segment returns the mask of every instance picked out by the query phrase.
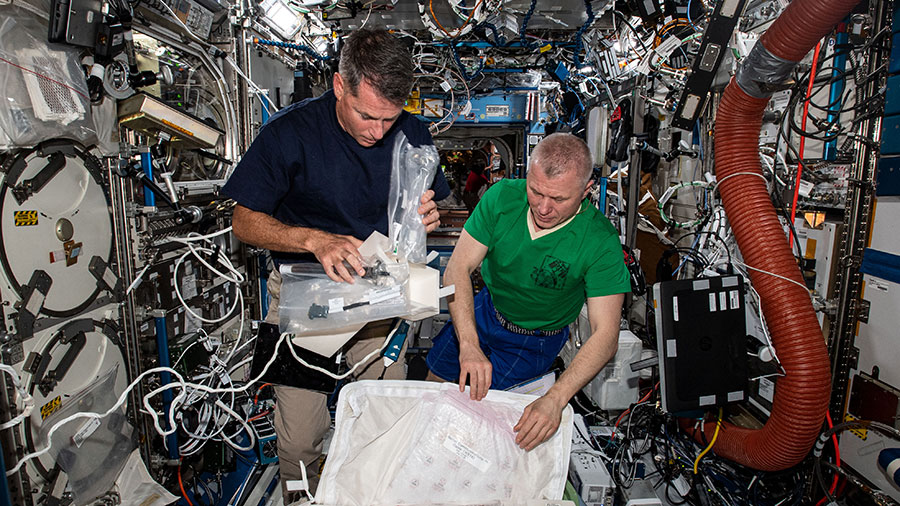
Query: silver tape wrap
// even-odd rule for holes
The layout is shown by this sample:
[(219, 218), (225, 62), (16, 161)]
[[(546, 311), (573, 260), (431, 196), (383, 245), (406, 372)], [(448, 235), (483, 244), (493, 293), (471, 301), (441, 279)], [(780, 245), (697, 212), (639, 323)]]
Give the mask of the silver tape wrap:
[(744, 92), (755, 98), (769, 98), (776, 91), (787, 88), (790, 74), (798, 62), (788, 61), (778, 57), (768, 51), (761, 43), (757, 42), (752, 49), (747, 57), (742, 61), (736, 77), (736, 82)]

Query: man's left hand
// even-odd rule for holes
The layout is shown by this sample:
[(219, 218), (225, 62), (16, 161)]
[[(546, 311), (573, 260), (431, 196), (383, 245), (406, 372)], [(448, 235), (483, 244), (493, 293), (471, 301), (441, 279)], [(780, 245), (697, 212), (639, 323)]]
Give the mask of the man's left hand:
[(426, 233), (429, 233), (435, 230), (440, 224), (440, 216), (433, 198), (435, 194), (433, 190), (427, 190), (421, 198), (421, 205), (418, 209), (418, 213), (423, 216), (422, 221), (426, 228)]
[(550, 438), (557, 430), (560, 424), (561, 416), (565, 403), (560, 404), (556, 399), (544, 395), (527, 406), (518, 422), (513, 428), (516, 433), (516, 444), (527, 451), (530, 451)]

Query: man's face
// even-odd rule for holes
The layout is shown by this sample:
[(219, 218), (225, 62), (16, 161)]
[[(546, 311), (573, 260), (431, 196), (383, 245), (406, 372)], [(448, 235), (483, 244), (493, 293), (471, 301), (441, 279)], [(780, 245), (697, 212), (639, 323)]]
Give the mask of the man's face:
[(345, 85), (341, 76), (336, 73), (333, 80), (334, 92), (337, 99), (336, 113), (341, 127), (357, 141), (362, 147), (370, 147), (380, 141), (398, 118), (402, 110), (402, 105), (397, 105), (381, 97), (368, 83), (364, 78), (360, 83), (356, 94), (351, 93), (349, 87)]
[(568, 171), (550, 179), (536, 163), (528, 172), (526, 185), (528, 202), (535, 226), (539, 229), (547, 229), (552, 228), (566, 221), (578, 212), (581, 202), (586, 196), (591, 185), (590, 180), (585, 187), (576, 171)]

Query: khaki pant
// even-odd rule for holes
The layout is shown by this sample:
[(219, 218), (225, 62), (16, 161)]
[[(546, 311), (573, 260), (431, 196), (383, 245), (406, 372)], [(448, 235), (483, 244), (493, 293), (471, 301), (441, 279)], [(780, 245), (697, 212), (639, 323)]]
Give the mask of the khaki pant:
[[(276, 432), (282, 490), (285, 498), (284, 504), (288, 504), (291, 497), (286, 488), (286, 481), (303, 479), (299, 462), (305, 463), (311, 492), (315, 492), (318, 482), (318, 462), (323, 450), (324, 439), (331, 425), (331, 418), (327, 408), (327, 398), (325, 394), (310, 390), (286, 386), (275, 386), (276, 403), (274, 417), (274, 427)], [(381, 346), (391, 327), (390, 319), (369, 323), (345, 345), (346, 361), (352, 366), (374, 350)], [(400, 359), (385, 370), (379, 353), (357, 370), (353, 377), (357, 379), (376, 379), (384, 373), (384, 379), (405, 379), (405, 345)], [(267, 286), (271, 300), (266, 318), (268, 323), (279, 324), (278, 311), (282, 278), (278, 271), (274, 270), (270, 274)]]

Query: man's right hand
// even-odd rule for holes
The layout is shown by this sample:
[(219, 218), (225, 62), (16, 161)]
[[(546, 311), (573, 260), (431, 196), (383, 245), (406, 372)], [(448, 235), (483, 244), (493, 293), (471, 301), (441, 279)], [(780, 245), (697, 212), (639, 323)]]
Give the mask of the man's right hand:
[(347, 267), (348, 264), (360, 277), (365, 274), (358, 248), (364, 242), (352, 236), (333, 234), (316, 229), (309, 239), (305, 249), (313, 253), (324, 268), (327, 275), (334, 281), (353, 283), (353, 277)]
[(484, 398), (490, 387), (492, 379), (492, 365), (479, 347), (465, 347), (461, 346), (459, 358), (460, 369), (459, 382), (460, 393), (464, 391), (467, 377), (468, 377), (470, 388), (470, 399), (475, 400), (480, 400)]

